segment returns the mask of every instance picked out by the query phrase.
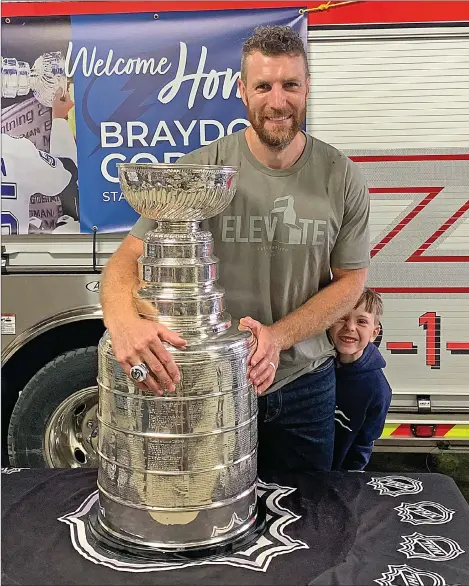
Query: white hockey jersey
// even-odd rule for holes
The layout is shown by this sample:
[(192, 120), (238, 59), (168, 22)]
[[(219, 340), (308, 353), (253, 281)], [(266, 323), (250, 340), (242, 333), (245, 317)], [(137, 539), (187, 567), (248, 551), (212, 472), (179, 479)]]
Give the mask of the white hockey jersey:
[[(20, 234), (28, 234), (30, 219), (30, 199), (35, 194), (40, 194), (51, 197), (60, 194), (71, 181), (71, 173), (65, 169), (61, 161), (50, 154), (40, 150), (29, 140), (25, 138), (15, 138), (2, 133), (1, 138), (2, 145), (1, 158), (1, 202), (2, 206), (1, 215), (1, 235)], [(51, 131), (51, 148), (53, 135), (57, 133), (58, 127), (62, 130), (62, 120), (54, 120)], [(54, 155), (67, 156), (68, 152), (54, 152)]]

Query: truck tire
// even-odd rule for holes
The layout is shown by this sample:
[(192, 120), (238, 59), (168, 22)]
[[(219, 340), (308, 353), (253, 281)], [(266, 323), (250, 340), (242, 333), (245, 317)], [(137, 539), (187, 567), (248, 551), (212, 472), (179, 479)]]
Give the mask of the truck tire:
[(10, 465), (17, 467), (64, 468), (97, 467), (97, 421), (96, 417), (98, 400), (97, 375), (98, 367), (98, 351), (96, 346), (69, 351), (58, 356), (38, 371), (22, 390), (15, 405), (10, 419), (8, 431), (8, 449)]

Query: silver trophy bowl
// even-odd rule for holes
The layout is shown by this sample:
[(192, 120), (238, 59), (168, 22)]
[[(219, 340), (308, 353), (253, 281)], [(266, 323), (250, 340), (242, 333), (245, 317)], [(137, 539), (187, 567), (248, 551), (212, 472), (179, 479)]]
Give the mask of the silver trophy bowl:
[(229, 205), (235, 193), (239, 169), (229, 166), (219, 166), (184, 164), (139, 164), (125, 163), (117, 165), (122, 192), (130, 206), (141, 215), (159, 221), (183, 222), (188, 221), (201, 221), (218, 215)]
[(98, 475), (99, 503), (95, 528), (102, 536), (129, 549), (140, 548), (151, 551), (189, 551), (233, 542), (252, 532), (258, 523), (257, 478), (257, 396), (247, 374), (249, 358), (255, 347), (255, 339), (249, 331), (240, 331), (225, 306), (224, 290), (218, 283), (218, 260), (214, 255), (212, 234), (200, 229), (199, 222), (223, 211), (235, 195), (238, 171), (235, 167), (186, 165), (120, 164), (118, 168), (122, 191), (129, 204), (139, 213), (156, 221), (156, 227), (144, 236), (144, 255), (138, 261), (139, 287), (133, 292), (135, 305), (141, 317), (159, 322), (180, 333), (189, 343), (183, 350), (165, 344), (179, 368), (181, 379), (174, 392), (157, 396), (141, 388), (127, 376), (115, 359), (109, 334), (105, 332), (99, 344)]

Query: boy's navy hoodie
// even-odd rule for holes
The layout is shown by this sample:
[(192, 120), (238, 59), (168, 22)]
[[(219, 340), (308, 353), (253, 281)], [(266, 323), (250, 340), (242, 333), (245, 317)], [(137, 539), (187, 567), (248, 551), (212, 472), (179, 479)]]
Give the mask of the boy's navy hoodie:
[(378, 348), (371, 342), (364, 350), (363, 354), (357, 361), (347, 364), (338, 363), (336, 370), (336, 400), (334, 454), (333, 470), (359, 470), (364, 468), (368, 462), (371, 455), (374, 441), (381, 436), (391, 400), (392, 391), (382, 370), (387, 365)]

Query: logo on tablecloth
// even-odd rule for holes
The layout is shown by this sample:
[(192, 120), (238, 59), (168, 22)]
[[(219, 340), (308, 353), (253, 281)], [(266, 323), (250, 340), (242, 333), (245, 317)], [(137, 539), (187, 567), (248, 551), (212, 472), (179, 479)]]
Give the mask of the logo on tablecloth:
[(371, 481), (366, 484), (371, 486), (376, 490), (378, 490), (380, 495), (386, 495), (394, 497), (409, 494), (417, 494), (423, 490), (423, 485), (421, 481), (411, 478), (402, 476), (392, 475), (394, 476), (372, 477)]
[(405, 540), (399, 545), (403, 546), (397, 550), (405, 555), (409, 558), (418, 558), (433, 561), (447, 561), (455, 559), (464, 552), (457, 542), (449, 538), (441, 536), (427, 536), (416, 532), (411, 535), (401, 537)]
[(452, 520), (455, 511), (444, 506), (438, 503), (427, 501), (421, 501), (416, 503), (401, 503), (401, 505), (395, 508), (402, 521), (413, 525), (434, 524), (445, 524)]
[(174, 559), (168, 561), (154, 560), (156, 561), (123, 560), (97, 545), (95, 541), (89, 538), (87, 523), (88, 513), (98, 499), (98, 491), (93, 492), (80, 506), (77, 510), (58, 519), (70, 526), (70, 535), (73, 547), (80, 555), (93, 562), (119, 571), (130, 572), (147, 572), (180, 569), (208, 565), (227, 565), (250, 570), (265, 572), (274, 557), (287, 554), (300, 549), (309, 549), (308, 545), (302, 541), (291, 537), (286, 534), (287, 527), (301, 518), (281, 504), (282, 499), (292, 494), (298, 489), (272, 484), (268, 484), (258, 481), (258, 498), (263, 500), (267, 508), (266, 523), (266, 529), (256, 542), (248, 544), (245, 549), (239, 550), (232, 554), (215, 558), (198, 560)]
[(442, 576), (434, 572), (417, 569), (404, 564), (405, 565), (388, 565), (388, 572), (382, 573), (382, 578), (373, 580), (381, 586), (448, 586)]

